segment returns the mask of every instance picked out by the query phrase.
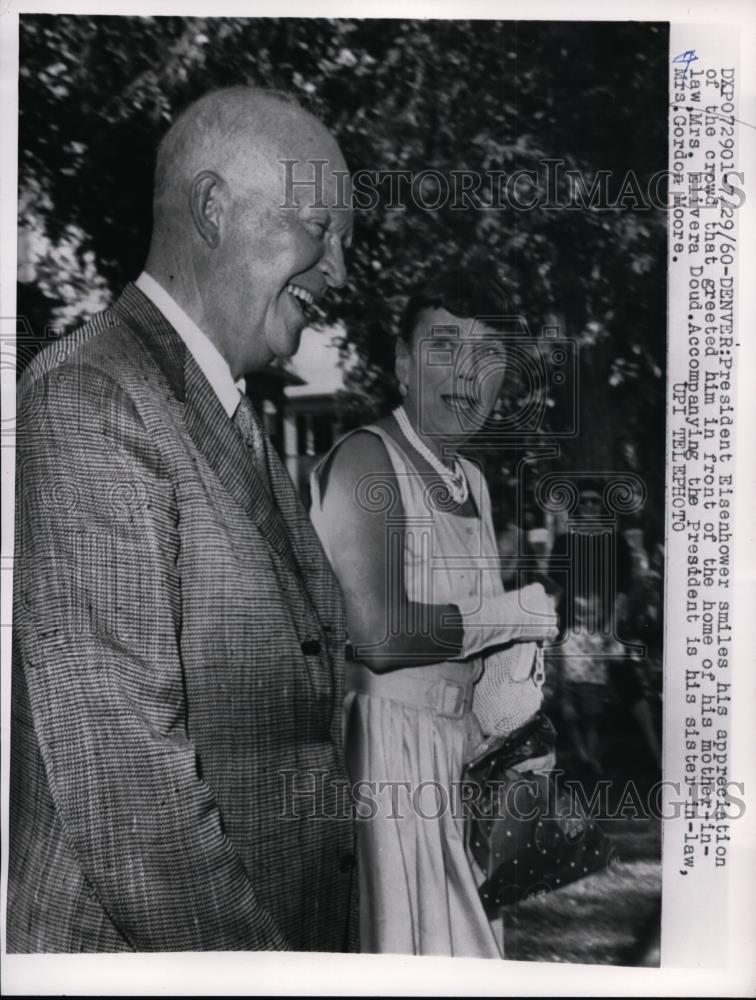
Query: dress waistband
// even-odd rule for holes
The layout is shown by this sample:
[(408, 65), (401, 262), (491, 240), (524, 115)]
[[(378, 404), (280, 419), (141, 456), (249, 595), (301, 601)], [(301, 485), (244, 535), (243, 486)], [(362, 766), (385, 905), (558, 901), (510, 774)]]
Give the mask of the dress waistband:
[(415, 676), (409, 677), (403, 669), (380, 674), (354, 661), (346, 661), (346, 690), (362, 694), (366, 694), (416, 707), (430, 709), (441, 717), (462, 718), (471, 708), (475, 678), (462, 676), (454, 680), (446, 676), (441, 676), (430, 667), (427, 681), (419, 678), (414, 670)]

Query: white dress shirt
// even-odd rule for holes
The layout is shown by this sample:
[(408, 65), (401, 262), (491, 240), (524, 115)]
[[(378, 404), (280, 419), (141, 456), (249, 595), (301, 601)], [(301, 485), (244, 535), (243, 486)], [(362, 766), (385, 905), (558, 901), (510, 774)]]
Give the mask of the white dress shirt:
[(240, 400), (240, 393), (245, 393), (246, 383), (244, 378), (234, 381), (228, 364), (216, 347), (208, 337), (194, 322), (159, 283), (147, 273), (143, 271), (134, 283), (153, 303), (180, 336), (197, 363), (230, 418), (234, 415)]

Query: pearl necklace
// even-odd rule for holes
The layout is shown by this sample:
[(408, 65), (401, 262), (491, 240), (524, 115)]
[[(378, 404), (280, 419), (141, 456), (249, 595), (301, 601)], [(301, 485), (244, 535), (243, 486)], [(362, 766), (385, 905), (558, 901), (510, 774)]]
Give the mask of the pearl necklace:
[(411, 424), (403, 406), (399, 406), (393, 413), (399, 427), (406, 439), (437, 473), (442, 480), (452, 500), (460, 506), (466, 502), (469, 496), (469, 486), (463, 469), (457, 457), (453, 457), (453, 468), (451, 469), (438, 459), (434, 453), (427, 447), (417, 434)]

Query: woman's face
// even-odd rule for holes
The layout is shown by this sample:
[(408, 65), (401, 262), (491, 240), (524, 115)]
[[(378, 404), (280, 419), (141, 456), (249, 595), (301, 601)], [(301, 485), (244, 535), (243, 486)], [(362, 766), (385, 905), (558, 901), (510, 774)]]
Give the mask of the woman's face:
[(501, 391), (505, 372), (505, 353), (501, 335), (474, 318), (458, 318), (441, 307), (421, 311), (416, 323), (410, 347), (400, 343), (397, 361), (397, 377), (407, 388), (404, 405), (417, 430), (424, 435), (445, 440), (467, 439), (482, 427), (492, 412)]

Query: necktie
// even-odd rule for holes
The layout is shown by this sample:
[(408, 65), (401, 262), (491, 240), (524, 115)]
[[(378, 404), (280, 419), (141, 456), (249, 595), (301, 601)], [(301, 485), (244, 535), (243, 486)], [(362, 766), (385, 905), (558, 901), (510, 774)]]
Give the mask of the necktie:
[(252, 454), (261, 479), (267, 490), (271, 493), (271, 488), (267, 462), (265, 441), (263, 428), (252, 403), (246, 393), (240, 393), (240, 402), (232, 418), (245, 443)]

